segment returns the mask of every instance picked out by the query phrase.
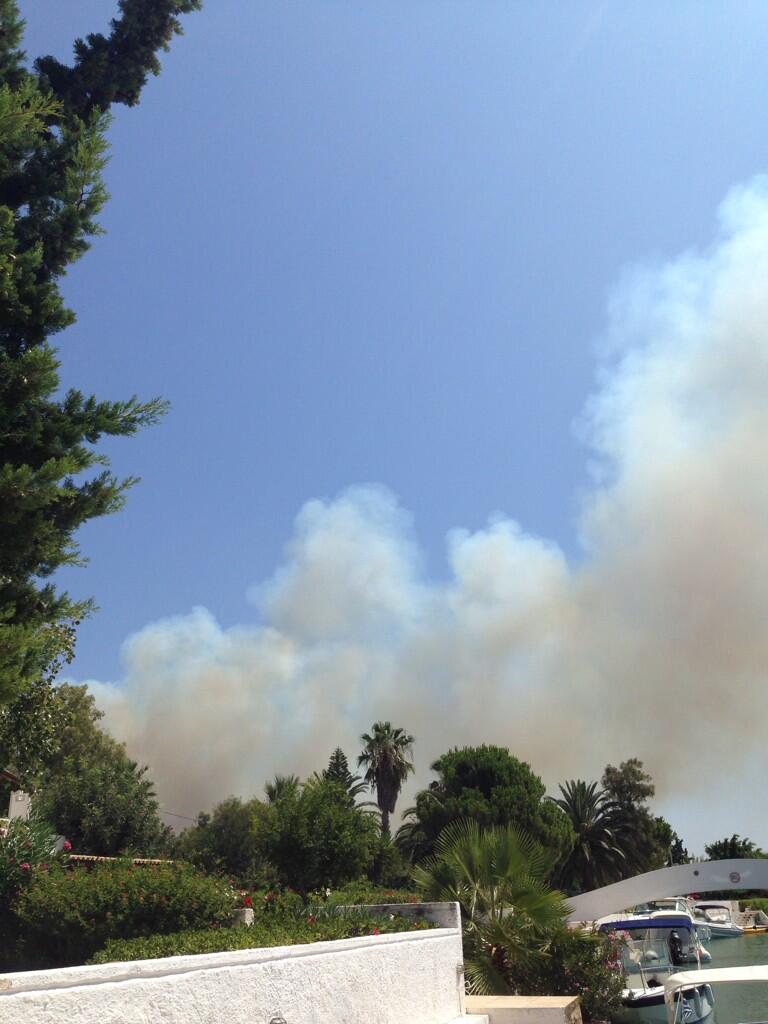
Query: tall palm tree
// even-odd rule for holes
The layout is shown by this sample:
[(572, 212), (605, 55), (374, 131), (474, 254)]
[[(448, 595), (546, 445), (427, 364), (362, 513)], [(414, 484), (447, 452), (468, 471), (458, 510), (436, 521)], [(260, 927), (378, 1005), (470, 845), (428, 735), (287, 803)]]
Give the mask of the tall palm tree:
[(551, 888), (546, 880), (551, 866), (551, 855), (525, 833), (512, 825), (481, 828), (475, 820), (466, 819), (447, 826), (436, 841), (434, 855), (414, 870), (413, 878), (424, 900), (458, 902), (464, 919), (465, 973), (470, 992), (478, 994), (506, 994), (513, 988), (515, 969), (544, 954), (553, 935), (565, 927), (568, 910), (563, 894)]
[(387, 722), (375, 722), (370, 734), (366, 733), (361, 736), (364, 747), (358, 759), (358, 766), (366, 766), (364, 779), (376, 793), (377, 803), (381, 813), (381, 828), (383, 834), (390, 835), (389, 818), (394, 811), (400, 791), (409, 774), (413, 772), (412, 755), (413, 737), (405, 733), (402, 728), (394, 728)]
[(568, 781), (559, 787), (561, 798), (549, 798), (561, 808), (570, 820), (575, 836), (575, 845), (556, 870), (556, 881), (566, 890), (575, 893), (587, 891), (617, 880), (633, 866), (632, 847), (633, 832), (631, 824), (622, 813), (621, 807), (596, 782), (588, 783), (581, 779)]

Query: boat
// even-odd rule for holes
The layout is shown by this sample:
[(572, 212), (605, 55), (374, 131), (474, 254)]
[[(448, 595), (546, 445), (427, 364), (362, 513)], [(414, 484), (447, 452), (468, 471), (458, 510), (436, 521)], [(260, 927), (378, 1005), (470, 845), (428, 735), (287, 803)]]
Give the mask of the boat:
[[(747, 966), (724, 968), (709, 968), (699, 971), (681, 972), (669, 976), (664, 984), (666, 1015), (666, 1024), (681, 1024), (680, 1008), (686, 999), (690, 999), (690, 993), (699, 989), (702, 983), (711, 990), (711, 986), (724, 982), (735, 983), (768, 982), (768, 965), (751, 965)], [(764, 1021), (768, 1013), (762, 1015)]]
[(694, 932), (695, 936), (696, 954), (690, 953), (690, 962), (709, 963), (712, 959), (711, 953), (702, 943), (710, 941), (710, 930), (708, 926), (696, 919), (693, 913), (693, 903), (684, 896), (653, 901), (639, 905), (619, 915), (611, 915), (598, 919), (595, 926), (599, 928), (604, 923), (608, 923), (620, 916), (624, 920), (636, 917), (643, 919), (665, 917), (671, 914), (682, 915), (688, 920), (686, 927)]
[[(656, 912), (646, 914), (615, 915), (596, 921), (598, 931), (616, 934), (622, 941), (622, 965), (625, 977), (625, 987), (622, 993), (622, 1008), (613, 1018), (615, 1024), (664, 1024), (667, 1020), (667, 1005), (665, 1001), (665, 982), (687, 964), (700, 965), (700, 944), (689, 914)], [(691, 981), (672, 998), (677, 1000), (678, 1024), (698, 1024), (714, 1011), (714, 998), (710, 984)], [(696, 972), (686, 972), (686, 977), (695, 978)]]
[(697, 902), (692, 904), (692, 911), (697, 928), (700, 924), (708, 928), (712, 939), (738, 937), (744, 933), (744, 929), (732, 920), (731, 910), (726, 906), (716, 903)]

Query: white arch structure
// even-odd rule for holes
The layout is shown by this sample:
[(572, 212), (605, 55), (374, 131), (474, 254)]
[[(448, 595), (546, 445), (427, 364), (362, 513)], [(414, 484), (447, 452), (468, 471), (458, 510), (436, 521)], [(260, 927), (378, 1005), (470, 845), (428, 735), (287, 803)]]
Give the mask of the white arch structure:
[(691, 893), (704, 893), (715, 891), (753, 889), (768, 889), (768, 859), (731, 859), (672, 866), (643, 874), (568, 899), (571, 910), (569, 922), (587, 922), (651, 900)]

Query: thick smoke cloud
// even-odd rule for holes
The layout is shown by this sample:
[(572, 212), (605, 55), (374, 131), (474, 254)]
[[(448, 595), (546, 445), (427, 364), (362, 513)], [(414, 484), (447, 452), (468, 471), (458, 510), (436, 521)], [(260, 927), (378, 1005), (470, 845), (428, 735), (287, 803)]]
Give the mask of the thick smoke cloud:
[(205, 608), (149, 625), (125, 644), (125, 678), (117, 685), (92, 683), (114, 735), (126, 740), (133, 755), (150, 764), (165, 806), (190, 815), (232, 792), (250, 796), (276, 771), (306, 774), (322, 766), (334, 745), (356, 754), (359, 734), (376, 718), (390, 718), (417, 735), (419, 779), (424, 785), (429, 760), (452, 744), (499, 741), (532, 762), (549, 782), (578, 775), (595, 778), (608, 760), (643, 757), (665, 795), (700, 800), (714, 776), (759, 763), (765, 717), (768, 644), (768, 185), (762, 180), (732, 192), (720, 210), (718, 236), (708, 250), (625, 276), (611, 302), (596, 392), (580, 425), (590, 449), (593, 481), (580, 517), (581, 556), (571, 564), (557, 545), (525, 532), (513, 519), (495, 519), (481, 532), (452, 531), (447, 540), (450, 580), (439, 584), (424, 577), (408, 514), (383, 487), (353, 487), (329, 501), (309, 501), (299, 513), (284, 566), (253, 591), (259, 624), (223, 630)]

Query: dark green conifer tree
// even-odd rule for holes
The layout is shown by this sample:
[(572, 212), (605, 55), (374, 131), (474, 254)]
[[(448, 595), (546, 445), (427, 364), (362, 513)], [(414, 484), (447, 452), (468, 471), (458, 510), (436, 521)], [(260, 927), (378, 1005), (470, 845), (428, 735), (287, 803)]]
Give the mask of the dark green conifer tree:
[(0, 0), (0, 702), (6, 701), (71, 653), (75, 625), (92, 608), (91, 602), (74, 600), (51, 580), (58, 568), (83, 562), (74, 538), (79, 525), (120, 508), (134, 479), (117, 480), (95, 445), (104, 436), (129, 435), (158, 419), (166, 405), (160, 400), (103, 401), (75, 390), (60, 394), (57, 352), (49, 340), (73, 322), (75, 314), (65, 306), (58, 283), (70, 265), (82, 256), (98, 229), (97, 217), (107, 197), (101, 174), (105, 160), (109, 107), (116, 102), (134, 106), (149, 75), (159, 73), (158, 54), (180, 30), (178, 16), (199, 8), (202, 0), (122, 0), (108, 36), (96, 33), (74, 43), (75, 60), (71, 68), (48, 56), (30, 66), (21, 48), (24, 26), (15, 0)]
[(347, 794), (351, 804), (355, 803), (357, 797), (368, 788), (359, 775), (353, 774), (349, 768), (346, 756), (342, 750), (337, 747), (330, 756), (327, 768), (322, 771), (322, 779), (339, 784)]

